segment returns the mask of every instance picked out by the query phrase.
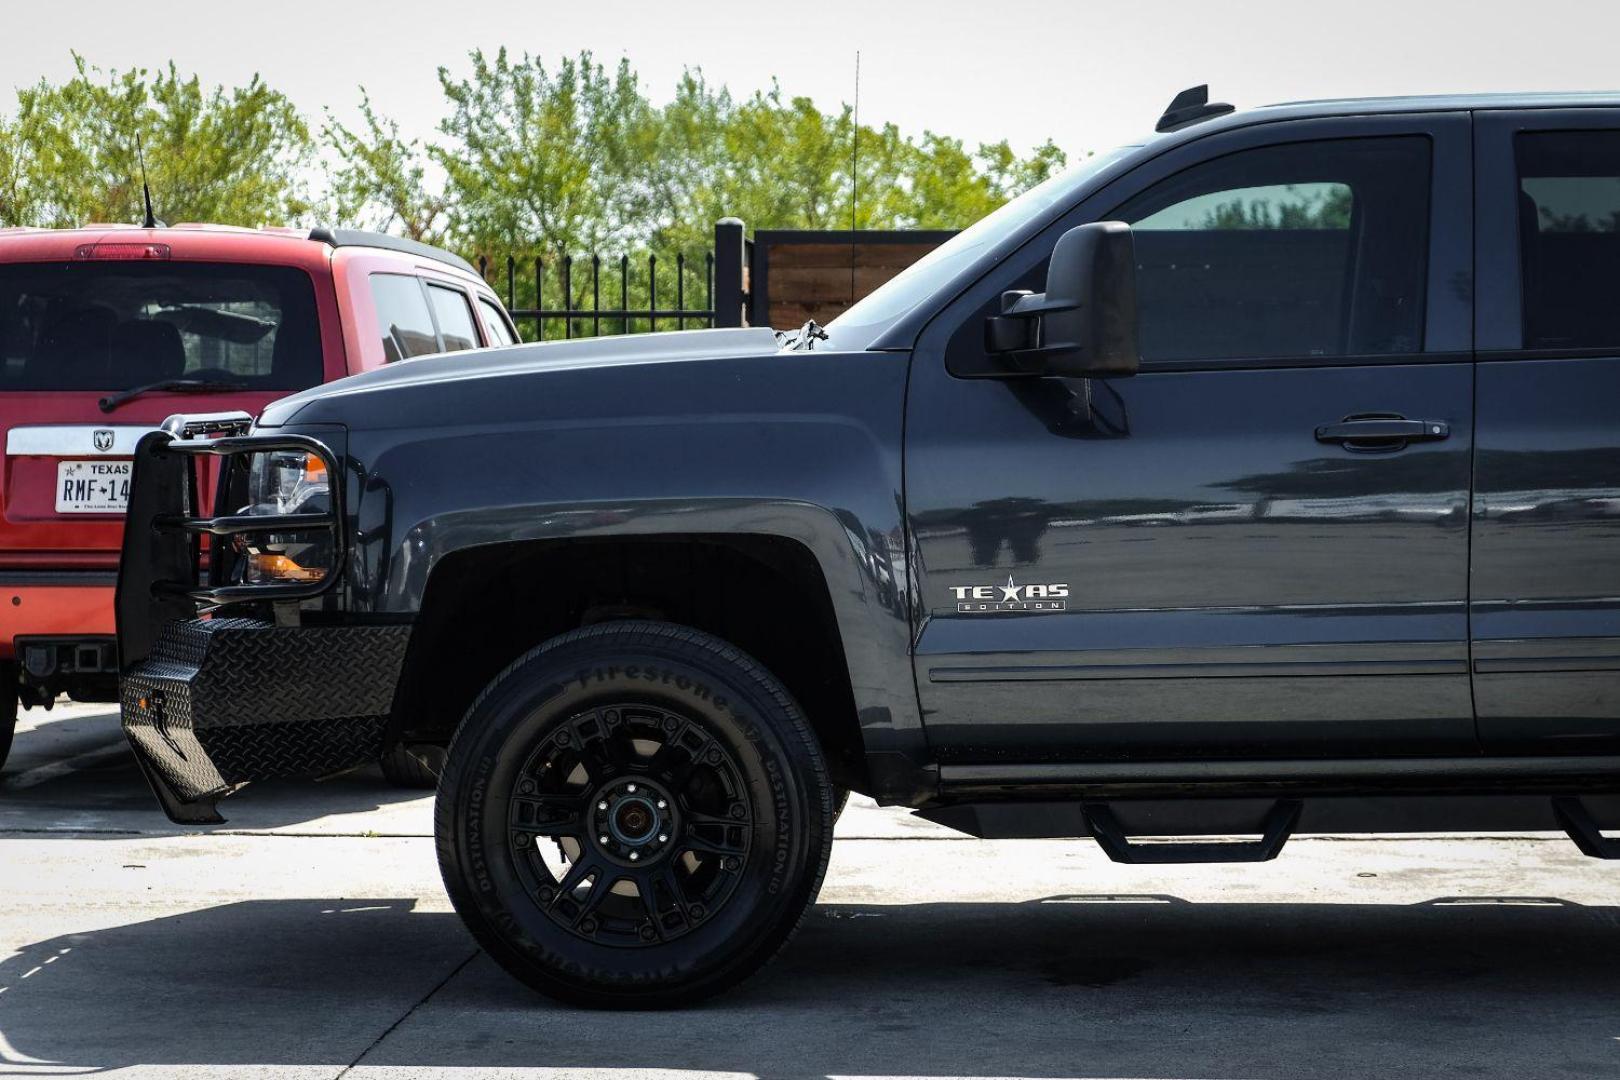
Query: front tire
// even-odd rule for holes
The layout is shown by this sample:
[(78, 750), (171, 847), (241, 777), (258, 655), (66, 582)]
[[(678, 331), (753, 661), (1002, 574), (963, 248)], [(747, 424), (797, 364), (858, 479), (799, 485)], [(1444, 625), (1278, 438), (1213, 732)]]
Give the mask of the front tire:
[(785, 945), (819, 890), (830, 853), (834, 791), (819, 747), (800, 709), (776, 678), (740, 650), (706, 633), (669, 623), (626, 621), (599, 624), (560, 636), (525, 655), (494, 680), (468, 711), (450, 747), (436, 802), (436, 835), (440, 866), (452, 903), (480, 944), (509, 972), (541, 992), (572, 1003), (613, 1008), (683, 1005), (724, 990), (762, 967)]

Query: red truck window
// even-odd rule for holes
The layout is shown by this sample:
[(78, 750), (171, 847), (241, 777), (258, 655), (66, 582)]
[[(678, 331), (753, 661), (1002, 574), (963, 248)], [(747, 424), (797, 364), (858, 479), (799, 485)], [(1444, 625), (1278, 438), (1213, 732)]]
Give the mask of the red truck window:
[(496, 304), (480, 296), (479, 301), (488, 335), (491, 345), (499, 346), (516, 344), (519, 340), (502, 311)]
[(369, 278), (386, 363), (440, 351), (434, 323), (419, 279), (411, 275), (375, 273)]
[(479, 339), (465, 293), (429, 283), (427, 289), (442, 339), (442, 351), (449, 352), (479, 348)]
[(313, 287), (307, 274), (295, 268), (225, 264), (78, 261), (74, 262), (0, 265), (0, 390), (119, 390), (176, 377), (240, 382), (244, 389), (293, 390), (317, 385), (322, 379), (322, 353)]

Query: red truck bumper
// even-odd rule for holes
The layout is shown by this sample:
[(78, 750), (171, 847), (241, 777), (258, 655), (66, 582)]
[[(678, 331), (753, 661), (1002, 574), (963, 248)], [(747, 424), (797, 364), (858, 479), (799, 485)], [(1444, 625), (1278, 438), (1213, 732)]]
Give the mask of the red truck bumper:
[(10, 579), (0, 572), (0, 663), (14, 662), (21, 677), (21, 690), (25, 703), (42, 704), (60, 692), (82, 701), (116, 701), (117, 661), (115, 635), (113, 575), (96, 575), (93, 582), (75, 583), (39, 582), (34, 574)]

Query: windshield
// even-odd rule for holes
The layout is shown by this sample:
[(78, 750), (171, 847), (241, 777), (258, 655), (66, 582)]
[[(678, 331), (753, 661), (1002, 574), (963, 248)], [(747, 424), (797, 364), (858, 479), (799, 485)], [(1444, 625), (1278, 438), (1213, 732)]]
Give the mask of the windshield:
[(836, 347), (858, 348), (878, 337), (882, 330), (916, 307), (971, 264), (999, 240), (1041, 216), (1054, 205), (1072, 203), (1079, 190), (1092, 176), (1136, 147), (1126, 146), (1092, 156), (1016, 197), (933, 250), (846, 310), (826, 326)]
[(0, 391), (49, 390), (116, 391), (170, 379), (192, 379), (239, 384), (245, 389), (292, 390), (317, 385), (322, 379), (322, 352), (312, 282), (305, 272), (289, 267), (163, 262), (76, 261), (63, 263), (0, 265)]

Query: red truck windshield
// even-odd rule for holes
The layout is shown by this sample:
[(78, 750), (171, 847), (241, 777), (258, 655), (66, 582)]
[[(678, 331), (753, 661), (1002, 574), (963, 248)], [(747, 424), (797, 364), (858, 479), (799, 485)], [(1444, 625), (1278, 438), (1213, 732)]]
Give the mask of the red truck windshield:
[(242, 389), (295, 390), (314, 386), (322, 380), (322, 353), (313, 287), (307, 273), (290, 267), (165, 262), (74, 262), (0, 265), (0, 391), (47, 390), (120, 390), (169, 379), (197, 379), (241, 384)]

